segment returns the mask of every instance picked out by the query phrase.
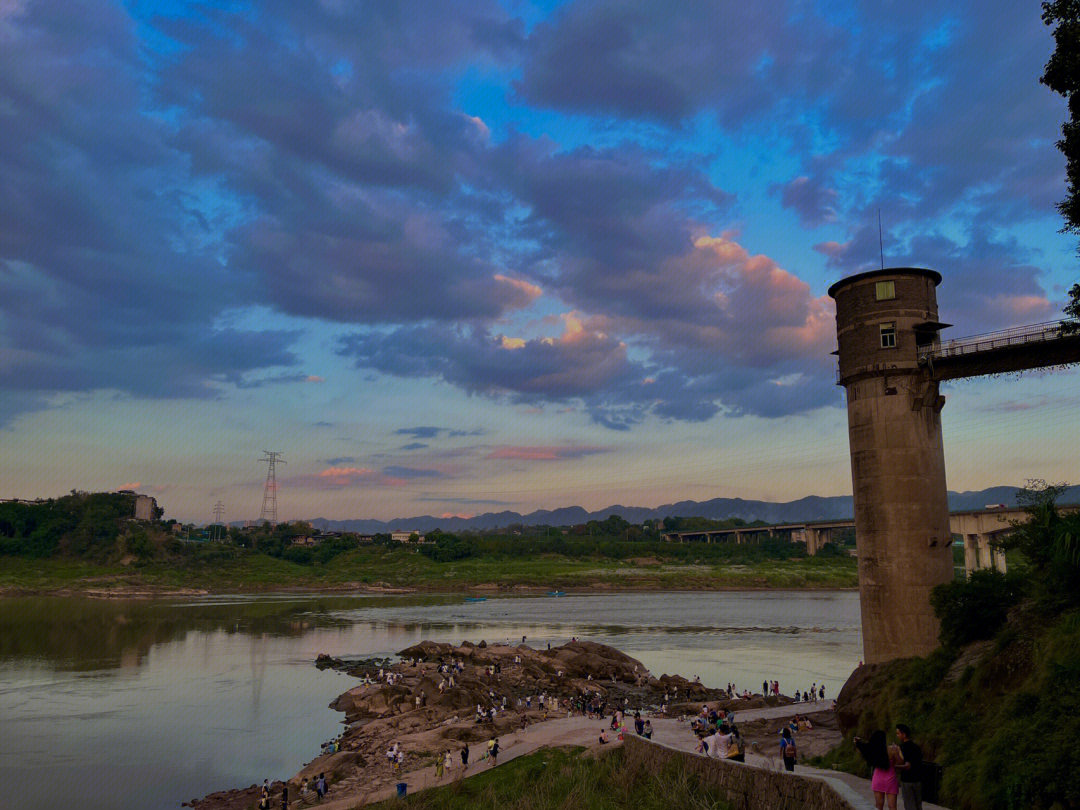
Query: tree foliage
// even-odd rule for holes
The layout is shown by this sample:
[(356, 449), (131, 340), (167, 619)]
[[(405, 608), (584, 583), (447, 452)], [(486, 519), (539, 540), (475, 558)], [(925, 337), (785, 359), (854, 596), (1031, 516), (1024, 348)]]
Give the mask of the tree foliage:
[[(1042, 5), (1042, 21), (1049, 26), (1054, 26), (1055, 49), (1046, 65), (1040, 81), (1067, 100), (1069, 116), (1062, 126), (1062, 137), (1056, 144), (1066, 158), (1066, 196), (1057, 206), (1065, 222), (1063, 231), (1080, 234), (1080, 0), (1049, 0)], [(1065, 325), (1065, 331), (1072, 333), (1080, 332), (1080, 284), (1074, 284), (1069, 292), (1069, 302), (1063, 311), (1071, 321)]]
[(1028, 587), (1039, 603), (1050, 608), (1070, 604), (1080, 604), (1080, 514), (1061, 515), (1057, 507), (1057, 499), (1066, 488), (1063, 484), (1051, 485), (1041, 480), (1031, 480), (1017, 495), (1017, 501), (1027, 514), (1029, 519), (1016, 525), (1015, 529), (996, 543), (1001, 550), (1019, 552), (1030, 567), (1032, 575), (1028, 579)]
[(940, 642), (947, 647), (959, 647), (976, 640), (992, 638), (1005, 623), (1009, 609), (1018, 601), (1022, 594), (1021, 584), (1016, 576), (1009, 576), (990, 569), (974, 571), (968, 579), (938, 585), (932, 591), (931, 604), (940, 622)]

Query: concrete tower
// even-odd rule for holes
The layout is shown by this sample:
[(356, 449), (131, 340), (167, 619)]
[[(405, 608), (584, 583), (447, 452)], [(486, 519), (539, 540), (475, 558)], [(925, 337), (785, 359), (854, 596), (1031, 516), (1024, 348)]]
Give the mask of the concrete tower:
[(846, 388), (858, 559), (864, 656), (869, 663), (929, 653), (938, 646), (938, 623), (928, 602), (931, 588), (952, 580), (953, 568), (940, 414), (944, 402), (932, 373), (919, 363), (918, 348), (936, 341), (939, 328), (936, 289), (942, 278), (936, 271), (916, 268), (892, 268), (850, 276), (828, 289), (836, 304), (840, 384)]

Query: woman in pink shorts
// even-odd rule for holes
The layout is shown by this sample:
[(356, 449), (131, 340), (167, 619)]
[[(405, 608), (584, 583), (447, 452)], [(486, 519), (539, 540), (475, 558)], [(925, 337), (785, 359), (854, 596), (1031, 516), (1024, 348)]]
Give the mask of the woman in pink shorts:
[(869, 741), (865, 741), (858, 737), (854, 738), (855, 746), (872, 769), (871, 788), (873, 792), (877, 810), (883, 810), (887, 800), (889, 810), (896, 810), (899, 781), (895, 766), (900, 759), (899, 751), (896, 746), (887, 746), (885, 731), (877, 730), (872, 733)]

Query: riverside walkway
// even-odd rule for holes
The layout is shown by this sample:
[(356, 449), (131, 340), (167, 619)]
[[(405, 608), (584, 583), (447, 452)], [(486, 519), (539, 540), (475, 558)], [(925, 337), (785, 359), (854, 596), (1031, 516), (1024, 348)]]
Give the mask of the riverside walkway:
[[(527, 731), (500, 735), (500, 764), (547, 747), (572, 746), (598, 747), (597, 738), (601, 728), (608, 728), (609, 722), (575, 716), (532, 724)], [(351, 810), (394, 797), (397, 791), (393, 787), (367, 791), (361, 777), (349, 777), (333, 785), (327, 799), (314, 805), (324, 810)], [(869, 780), (842, 772), (797, 765), (796, 772), (801, 775), (826, 780), (857, 810), (875, 810)], [(473, 747), (475, 760), (463, 775), (455, 751), (455, 767), (441, 780), (437, 780), (434, 766), (402, 773), (400, 780), (408, 785), (409, 793), (440, 786), (490, 770), (492, 766), (489, 760), (480, 758), (487, 744), (476, 743)], [(691, 732), (688, 723), (673, 719), (650, 718), (654, 730), (653, 743), (692, 753), (696, 751), (697, 739)], [(784, 706), (736, 711), (739, 724), (761, 719), (783, 719), (815, 710), (812, 704), (799, 703)], [(746, 753), (746, 766), (782, 772), (784, 768), (777, 745), (775, 754)], [(924, 802), (924, 810), (948, 810), (940, 806)], [(613, 745), (619, 745), (609, 730)]]

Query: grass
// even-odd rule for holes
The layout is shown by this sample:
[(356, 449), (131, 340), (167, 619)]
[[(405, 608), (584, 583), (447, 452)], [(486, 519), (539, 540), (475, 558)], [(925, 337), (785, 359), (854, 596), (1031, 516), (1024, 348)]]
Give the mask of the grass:
[(459, 591), (475, 586), (554, 588), (563, 590), (589, 588), (648, 589), (789, 588), (845, 588), (857, 586), (855, 563), (851, 558), (798, 558), (742, 564), (646, 564), (602, 558), (573, 559), (555, 555), (514, 558), (473, 558), (451, 562), (436, 562), (410, 548), (366, 547), (339, 555), (325, 565), (302, 565), (260, 554), (235, 554), (223, 547), (219, 556), (130, 564), (99, 564), (55, 558), (40, 560), (17, 557), (0, 557), (0, 587), (30, 591), (81, 590), (111, 586), (162, 589), (198, 588), (213, 591), (261, 591), (288, 588), (317, 589), (376, 583), (434, 591)]
[(583, 753), (582, 748), (559, 748), (546, 750), (514, 759), (497, 768), (449, 785), (420, 792), (404, 799), (394, 799), (368, 806), (385, 810), (540, 810), (669, 810), (674, 807), (692, 810), (729, 810), (730, 806), (721, 799), (717, 790), (701, 786), (696, 778), (672, 764), (658, 775), (627, 767), (622, 750), (616, 749), (596, 758)]

